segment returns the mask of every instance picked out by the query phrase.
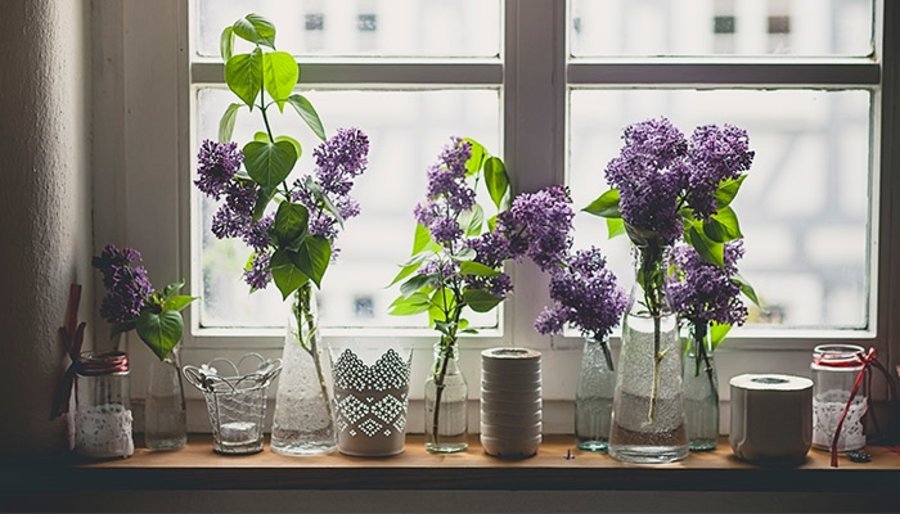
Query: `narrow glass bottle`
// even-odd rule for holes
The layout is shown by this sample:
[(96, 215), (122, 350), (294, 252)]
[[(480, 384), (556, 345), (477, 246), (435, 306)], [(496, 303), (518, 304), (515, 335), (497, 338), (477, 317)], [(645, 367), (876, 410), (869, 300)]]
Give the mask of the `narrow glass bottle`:
[(575, 434), (578, 448), (587, 451), (606, 451), (608, 447), (613, 397), (616, 381), (616, 373), (607, 339), (586, 338), (576, 393), (575, 418)]
[(719, 432), (719, 404), (718, 385), (715, 361), (712, 352), (708, 351), (700, 352), (698, 342), (692, 338), (684, 360), (683, 375), (685, 414), (689, 443), (689, 450), (694, 451), (707, 451), (716, 449)]
[(425, 386), (425, 449), (432, 453), (454, 453), (464, 451), (468, 448), (467, 409), (468, 386), (458, 364), (458, 349), (456, 344), (443, 344), (439, 343), (434, 346), (434, 365), (432, 374), (427, 380)]
[(145, 444), (148, 449), (160, 451), (169, 451), (183, 448), (187, 442), (186, 415), (182, 376), (179, 364), (179, 351), (177, 347), (162, 361), (154, 359), (151, 365), (150, 380), (145, 408)]

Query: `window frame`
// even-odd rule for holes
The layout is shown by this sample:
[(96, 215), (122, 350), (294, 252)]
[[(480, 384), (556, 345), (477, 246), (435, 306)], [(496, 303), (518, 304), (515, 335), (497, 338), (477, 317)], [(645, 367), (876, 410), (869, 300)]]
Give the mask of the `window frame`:
[[(877, 59), (817, 58), (660, 58), (569, 59), (567, 1), (504, 0), (500, 59), (303, 59), (303, 86), (363, 84), (377, 86), (432, 87), (445, 84), (501, 86), (503, 155), (516, 191), (530, 191), (565, 180), (569, 89), (603, 80), (605, 87), (714, 87), (726, 85), (833, 88), (861, 85), (872, 89), (872, 192), (878, 203), (871, 214), (873, 249), (870, 325), (868, 332), (738, 333), (719, 352), (720, 378), (764, 368), (807, 375), (811, 348), (824, 341), (874, 345), (894, 368), (900, 355), (900, 330), (894, 318), (900, 311), (900, 274), (900, 238), (889, 237), (900, 224), (900, 208), (893, 208), (891, 198), (900, 198), (900, 164), (893, 145), (899, 122), (900, 39), (891, 27), (900, 27), (900, 4), (876, 0), (873, 38)], [(96, 15), (94, 69), (104, 72), (94, 81), (95, 195), (95, 249), (111, 240), (141, 248), (152, 277), (183, 278), (193, 285), (191, 240), (194, 86), (220, 80), (223, 65), (210, 60), (191, 62), (191, 0), (163, 0), (153, 2), (99, 3), (92, 7)], [(571, 406), (582, 338), (536, 335), (531, 323), (546, 300), (546, 279), (529, 262), (510, 265), (517, 293), (506, 302), (501, 331), (466, 338), (463, 344), (463, 370), (470, 378), (470, 399), (478, 398), (479, 350), (493, 346), (526, 345), (544, 352), (545, 398), (560, 404), (546, 409), (548, 432), (571, 430)], [(194, 308), (187, 311), (182, 360), (201, 363), (216, 356), (255, 351), (276, 356), (283, 345), (280, 329), (206, 329), (198, 327)], [(323, 330), (326, 338), (351, 336), (375, 344), (402, 338), (416, 349), (415, 373), (425, 374), (434, 337), (430, 331), (362, 329), (366, 333)], [(132, 334), (128, 345), (135, 362), (134, 389), (138, 397), (145, 389), (150, 356)], [(723, 404), (728, 402), (728, 388), (722, 388)], [(772, 351), (780, 358), (773, 366)]]

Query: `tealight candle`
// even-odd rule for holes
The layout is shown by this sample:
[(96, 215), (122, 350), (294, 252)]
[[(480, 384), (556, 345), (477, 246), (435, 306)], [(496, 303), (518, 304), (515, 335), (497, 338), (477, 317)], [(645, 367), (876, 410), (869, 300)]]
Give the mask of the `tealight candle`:
[(234, 421), (225, 423), (220, 426), (220, 438), (223, 444), (243, 444), (250, 443), (256, 440), (257, 436), (257, 427), (256, 423), (245, 421)]

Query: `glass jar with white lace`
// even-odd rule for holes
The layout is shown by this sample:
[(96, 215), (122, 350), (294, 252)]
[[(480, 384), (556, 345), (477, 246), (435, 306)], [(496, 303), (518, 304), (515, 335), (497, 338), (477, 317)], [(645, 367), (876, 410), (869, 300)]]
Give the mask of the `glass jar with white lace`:
[[(841, 416), (850, 399), (852, 389), (863, 366), (864, 348), (855, 345), (828, 344), (815, 347), (811, 367), (813, 379), (815, 383), (813, 402), (813, 445), (818, 448), (827, 450), (831, 449), (835, 431)], [(861, 449), (866, 445), (866, 438), (863, 422), (863, 418), (867, 410), (867, 400), (864, 390), (860, 389), (848, 409), (837, 444), (837, 451), (843, 452)]]
[(134, 446), (132, 433), (133, 416), (130, 404), (129, 367), (128, 355), (123, 352), (112, 352), (102, 353), (86, 352), (81, 355), (76, 367), (77, 373), (76, 386), (76, 409), (75, 452), (86, 457), (101, 458), (128, 457), (134, 453)]

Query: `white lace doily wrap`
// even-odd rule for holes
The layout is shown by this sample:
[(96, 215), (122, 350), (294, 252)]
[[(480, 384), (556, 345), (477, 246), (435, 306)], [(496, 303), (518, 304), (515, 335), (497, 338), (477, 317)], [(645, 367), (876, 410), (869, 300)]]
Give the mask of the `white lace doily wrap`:
[(77, 453), (91, 457), (124, 457), (131, 456), (134, 452), (134, 446), (132, 434), (133, 420), (132, 411), (119, 404), (105, 404), (103, 405), (79, 408), (76, 415), (76, 436), (75, 449)]
[[(813, 400), (813, 444), (818, 447), (830, 449), (837, 424), (850, 396), (849, 392), (841, 390), (832, 390), (816, 395)], [(838, 440), (837, 450), (842, 452), (856, 450), (865, 447), (866, 441), (862, 419), (867, 410), (867, 399), (858, 394), (849, 409)]]

